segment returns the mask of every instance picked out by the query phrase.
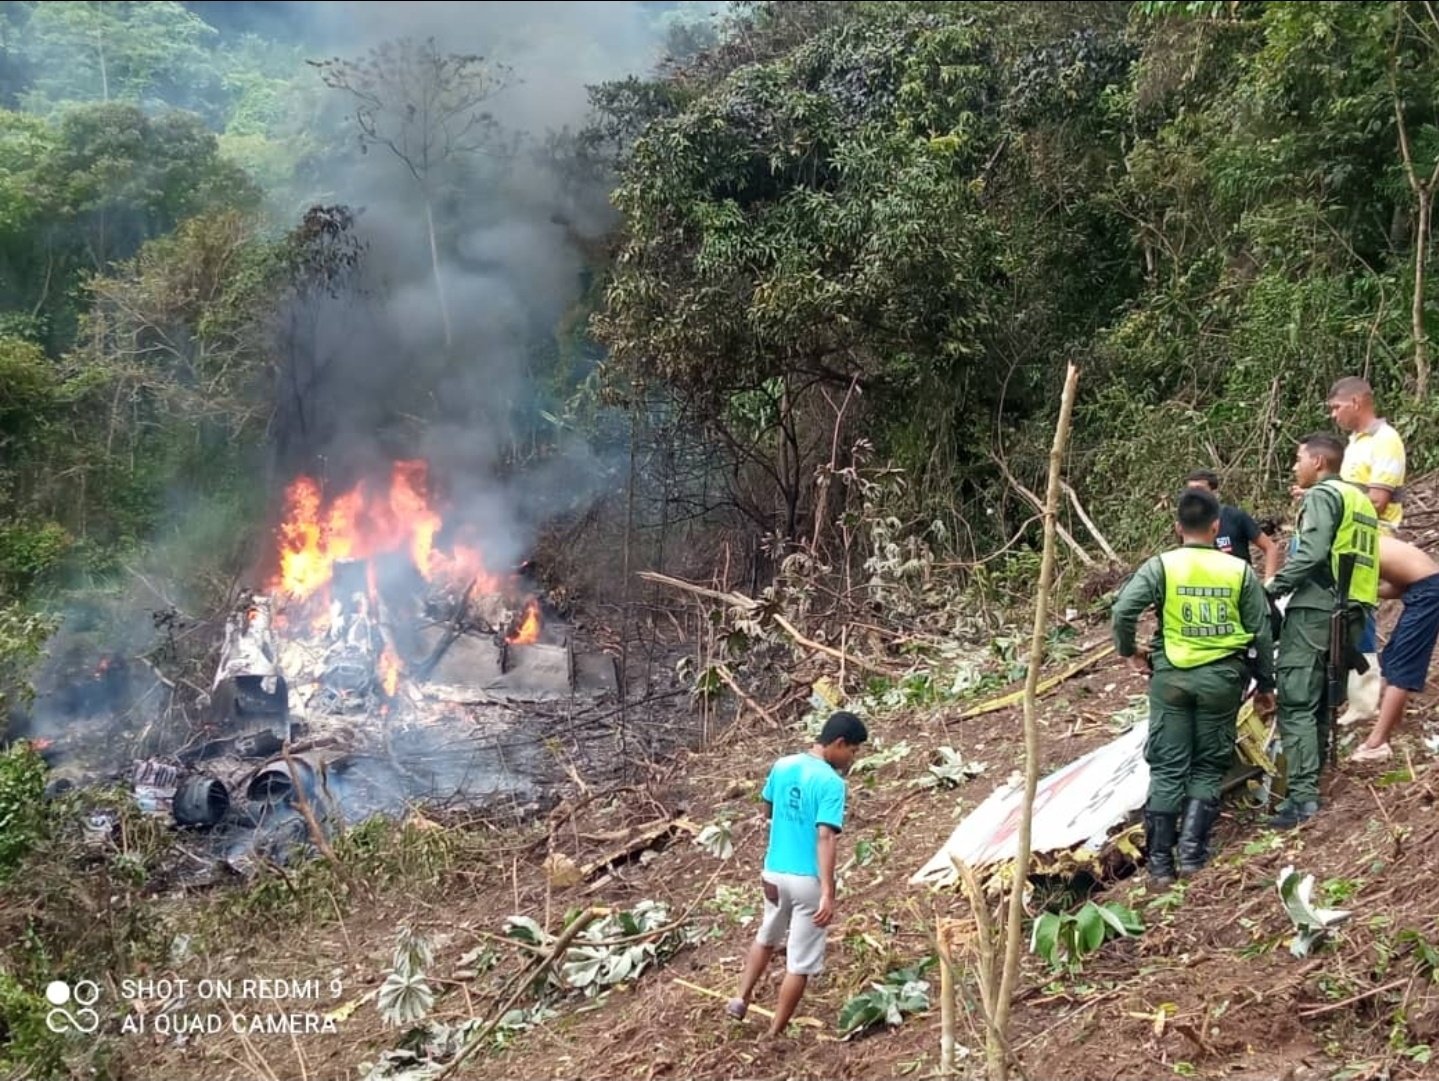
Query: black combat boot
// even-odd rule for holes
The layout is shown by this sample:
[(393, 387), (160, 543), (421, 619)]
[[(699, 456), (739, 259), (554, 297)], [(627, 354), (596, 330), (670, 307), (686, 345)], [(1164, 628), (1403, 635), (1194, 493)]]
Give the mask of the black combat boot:
[(1179, 815), (1172, 813), (1145, 811), (1145, 821), (1147, 860), (1149, 880), (1158, 887), (1167, 887), (1173, 883), (1175, 876), (1174, 850)]
[(1220, 803), (1216, 799), (1205, 800), (1190, 798), (1185, 805), (1177, 847), (1178, 851), (1178, 876), (1185, 879), (1204, 867), (1209, 857), (1208, 846), (1209, 834), (1219, 815)]

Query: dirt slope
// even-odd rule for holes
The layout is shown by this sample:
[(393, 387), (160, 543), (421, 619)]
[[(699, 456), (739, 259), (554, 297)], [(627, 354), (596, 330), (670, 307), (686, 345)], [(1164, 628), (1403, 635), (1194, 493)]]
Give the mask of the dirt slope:
[[(750, 714), (705, 751), (683, 755), (644, 785), (615, 793), (581, 792), (546, 823), (492, 830), (481, 855), (452, 860), (427, 882), (382, 890), (350, 917), (316, 915), (314, 929), (260, 935), (244, 957), (197, 957), (173, 970), (191, 976), (333, 976), (343, 984), (341, 1001), (360, 1004), (328, 1035), (140, 1039), (123, 1043), (122, 1063), (130, 1075), (149, 1078), (356, 1078), (356, 1065), (397, 1046), (403, 1033), (383, 1027), (371, 995), (385, 974), (397, 926), (408, 923), (438, 936), (431, 976), (438, 995), (433, 1017), (452, 1024), (495, 1014), (499, 992), (523, 960), (518, 948), (495, 941), (508, 914), (522, 913), (557, 931), (567, 910), (662, 900), (698, 934), (697, 942), (600, 999), (567, 998), (556, 1016), (488, 1047), (454, 1074), (460, 1077), (744, 1077), (825, 1078), (925, 1076), (935, 1072), (939, 1040), (938, 1005), (897, 1027), (847, 1042), (837, 1039), (836, 1017), (846, 1000), (891, 969), (911, 965), (930, 953), (935, 915), (964, 916), (961, 898), (910, 888), (906, 879), (943, 843), (962, 813), (975, 807), (1019, 762), (1019, 717), (1014, 708), (961, 723), (954, 709), (889, 717), (874, 726), (881, 747), (908, 741), (911, 754), (852, 782), (851, 822), (840, 852), (845, 878), (825, 976), (812, 984), (800, 1011), (820, 1024), (773, 1044), (761, 1039), (762, 1020), (736, 1025), (723, 1018), (722, 1003), (676, 981), (731, 995), (751, 933), (764, 840), (755, 795), (771, 759), (801, 745), (796, 734)], [(1217, 859), (1190, 885), (1156, 896), (1128, 877), (1110, 882), (1099, 895), (1136, 907), (1148, 926), (1142, 937), (1106, 944), (1074, 977), (1061, 981), (1027, 955), (1016, 1016), (1016, 1047), (1029, 1076), (1051, 1078), (1205, 1078), (1422, 1077), (1439, 1025), (1433, 963), (1439, 960), (1439, 906), (1431, 895), (1439, 849), (1435, 759), (1421, 741), (1436, 704), (1432, 687), (1414, 702), (1391, 765), (1342, 767), (1324, 777), (1324, 813), (1294, 834), (1266, 831), (1260, 810), (1231, 799), (1216, 832)], [(1043, 702), (1043, 770), (1055, 768), (1115, 736), (1110, 717), (1144, 689), (1140, 678), (1114, 659), (1055, 689)], [(580, 867), (603, 856), (650, 824), (678, 814), (699, 825), (728, 814), (734, 821), (734, 858), (719, 862), (683, 834), (651, 855), (565, 889), (550, 883), (543, 866), (547, 853), (561, 852)], [(1287, 949), (1292, 928), (1276, 897), (1274, 878), (1289, 863), (1315, 876), (1321, 894), (1355, 915), (1314, 957), (1298, 959)], [(917, 787), (934, 749), (944, 744), (988, 765), (987, 773), (952, 792)], [(1430, 482), (1410, 496), (1412, 532), (1432, 544), (1439, 498)], [(475, 974), (469, 954), (488, 945), (497, 959), (493, 971)], [(980, 1042), (972, 1014), (962, 1017), (960, 1040), (978, 1054)], [(777, 965), (757, 1002), (770, 1006), (780, 973)]]

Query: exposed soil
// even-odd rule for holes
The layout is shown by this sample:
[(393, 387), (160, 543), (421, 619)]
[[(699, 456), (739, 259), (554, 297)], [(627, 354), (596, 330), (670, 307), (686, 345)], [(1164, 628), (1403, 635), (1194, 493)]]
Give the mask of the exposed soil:
[[(796, 745), (796, 736), (751, 717), (706, 751), (684, 755), (648, 784), (584, 801), (553, 832), (543, 823), (496, 832), (483, 864), (453, 868), (426, 888), (391, 893), (302, 938), (280, 934), (245, 958), (203, 958), (175, 970), (192, 978), (266, 974), (343, 981), (343, 1002), (372, 993), (386, 969), (399, 924), (440, 933), (433, 972), (446, 977), (512, 913), (526, 913), (557, 931), (567, 909), (658, 899), (705, 931), (704, 939), (601, 1000), (571, 999), (560, 1016), (465, 1064), (457, 1077), (881, 1077), (932, 1073), (937, 1061), (938, 1009), (876, 1035), (841, 1042), (834, 1023), (842, 1004), (869, 982), (931, 953), (934, 917), (962, 915), (966, 904), (953, 893), (934, 895), (907, 886), (907, 879), (943, 842), (962, 813), (978, 804), (1018, 758), (1018, 715), (1008, 710), (955, 725), (942, 712), (890, 720), (876, 732), (886, 742), (908, 739), (916, 751), (852, 787), (852, 815), (842, 863), (861, 841), (889, 840), (868, 865), (847, 871), (825, 976), (812, 983), (800, 1013), (821, 1023), (771, 1045), (758, 1018), (737, 1026), (723, 1018), (722, 1003), (676, 984), (679, 978), (728, 996), (754, 927), (739, 925), (737, 908), (757, 904), (756, 880), (765, 840), (754, 799), (768, 761)], [(1149, 928), (1137, 939), (1108, 944), (1075, 978), (1058, 984), (1034, 957), (1027, 957), (1016, 1017), (1016, 1048), (1031, 1077), (1136, 1079), (1178, 1073), (1207, 1077), (1324, 1076), (1345, 1064), (1390, 1062), (1391, 1076), (1421, 1076), (1424, 1067), (1390, 1049), (1392, 1028), (1410, 1048), (1439, 1034), (1439, 1002), (1412, 954), (1376, 966), (1382, 945), (1412, 927), (1428, 942), (1439, 938), (1428, 883), (1439, 849), (1431, 757), (1414, 743), (1413, 717), (1403, 745), (1415, 758), (1415, 781), (1384, 784), (1382, 767), (1345, 765), (1326, 780), (1324, 814), (1293, 835), (1267, 834), (1253, 810), (1229, 804), (1218, 830), (1215, 864), (1186, 889), (1157, 899), (1129, 880), (1113, 881), (1103, 893), (1139, 908)], [(265, 1060), (276, 1077), (343, 1077), (398, 1042), (399, 1032), (384, 1029), (371, 999), (355, 1010), (333, 1035), (249, 1036), (249, 1048), (231, 1034), (196, 1037), (186, 1047), (126, 1040), (126, 1057), (140, 1077), (246, 1078)], [(613, 848), (622, 831), (681, 811), (699, 824), (727, 811), (737, 817), (734, 858), (723, 864), (683, 838), (593, 886), (549, 887), (542, 864), (550, 844), (582, 865)], [(1128, 669), (1111, 663), (1058, 689), (1045, 703), (1042, 748), (1046, 772), (1113, 737), (1108, 717), (1143, 685)], [(1327, 951), (1300, 961), (1285, 948), (1291, 928), (1274, 892), (1274, 875), (1288, 863), (1354, 891), (1344, 904), (1356, 914)], [(927, 765), (925, 750), (945, 743), (991, 766), (956, 795), (911, 786)], [(492, 1014), (499, 977), (441, 979), (436, 1016), (452, 1023)], [(961, 1041), (979, 1054), (980, 1037), (970, 1016), (962, 1021)], [(773, 1003), (778, 964), (758, 1004)], [(506, 979), (520, 959), (516, 953), (497, 968)], [(1426, 696), (1418, 715), (1428, 719), (1434, 702)], [(721, 886), (739, 892), (716, 904)], [(250, 1002), (253, 1013), (282, 1008)]]
[[(194, 956), (169, 974), (239, 980), (263, 975), (318, 979), (327, 991), (322, 1004), (243, 1004), (255, 1013), (359, 1003), (330, 1035), (204, 1035), (186, 1041), (130, 1035), (118, 1044), (127, 1075), (150, 1078), (346, 1078), (400, 1043), (403, 1032), (385, 1028), (372, 997), (388, 968), (397, 928), (405, 924), (435, 935), (435, 1019), (452, 1024), (496, 1015), (504, 986), (527, 958), (497, 938), (508, 915), (522, 912), (557, 933), (569, 912), (594, 905), (630, 908), (645, 898), (662, 901), (698, 933), (698, 941), (601, 998), (567, 997), (555, 1017), (481, 1051), (453, 1077), (694, 1077), (860, 1078), (932, 1075), (938, 1062), (939, 1006), (873, 1035), (841, 1041), (835, 1021), (844, 1002), (872, 981), (931, 954), (936, 916), (964, 917), (968, 907), (957, 893), (916, 890), (906, 880), (1020, 761), (1020, 716), (1013, 708), (958, 722), (959, 708), (904, 713), (873, 726), (882, 747), (907, 739), (913, 753), (851, 782), (850, 822), (841, 849), (843, 884), (824, 977), (812, 982), (799, 1013), (816, 1022), (777, 1042), (764, 1041), (761, 1018), (735, 1025), (722, 1013), (753, 931), (765, 835), (756, 795), (771, 760), (803, 744), (797, 732), (751, 710), (703, 750), (682, 752), (643, 783), (612, 791), (577, 790), (542, 822), (484, 828), (481, 855), (454, 859), (429, 880), (381, 889), (343, 918), (316, 911), (314, 927), (260, 933), (245, 956)], [(1072, 977), (1058, 980), (1035, 956), (1025, 955), (1013, 1044), (1027, 1076), (1050, 1078), (1219, 1078), (1422, 1077), (1431, 1041), (1439, 1043), (1439, 996), (1433, 988), (1439, 909), (1430, 895), (1439, 846), (1435, 758), (1421, 743), (1437, 701), (1432, 688), (1414, 699), (1391, 764), (1341, 767), (1325, 774), (1323, 813), (1295, 833), (1271, 833), (1241, 795), (1226, 802), (1211, 866), (1188, 885), (1157, 895), (1129, 876), (1102, 883), (1099, 896), (1134, 906), (1147, 924), (1142, 936), (1107, 944)], [(1142, 678), (1112, 658), (1054, 690), (1041, 705), (1042, 770), (1047, 773), (1115, 736), (1111, 716), (1144, 690)], [(643, 827), (676, 815), (700, 826), (725, 814), (734, 820), (735, 855), (720, 862), (680, 832), (666, 845), (566, 889), (546, 878), (545, 857), (560, 852), (581, 867), (614, 850)], [(1291, 925), (1274, 890), (1276, 875), (1289, 863), (1317, 879), (1316, 896), (1354, 914), (1307, 959), (1290, 954)], [(948, 744), (989, 769), (954, 792), (916, 787), (935, 748)], [(965, 965), (959, 1038), (970, 1052), (961, 1071), (978, 1076), (982, 1055), (971, 969)], [(460, 960), (488, 943), (500, 956), (493, 971), (471, 974)], [(1431, 542), (1426, 489), (1411, 497), (1410, 527)], [(782, 967), (776, 964), (756, 1003), (771, 1006)], [(681, 979), (716, 993), (710, 998), (678, 983)]]

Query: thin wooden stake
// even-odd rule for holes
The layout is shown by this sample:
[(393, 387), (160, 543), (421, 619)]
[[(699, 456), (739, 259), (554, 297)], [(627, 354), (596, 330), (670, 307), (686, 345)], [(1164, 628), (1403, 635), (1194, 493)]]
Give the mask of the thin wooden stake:
[(1014, 990), (1018, 979), (1021, 958), (1024, 889), (1031, 864), (1033, 809), (1039, 777), (1039, 746), (1037, 716), (1037, 691), (1046, 638), (1050, 594), (1055, 572), (1055, 552), (1063, 456), (1069, 433), (1079, 369), (1069, 363), (1050, 456), (1048, 484), (1044, 506), (1044, 544), (1024, 699), (1025, 787), (1018, 828), (1018, 848), (1013, 874), (1005, 935), (1003, 965), (987, 1049), (988, 1072), (992, 1081), (1007, 1081), (1009, 1073), (1008, 1035)]
[(941, 1028), (940, 1073), (942, 1077), (952, 1076), (954, 1070), (955, 1048), (955, 992), (953, 976), (953, 963), (947, 921), (941, 917), (936, 918), (936, 937), (940, 967)]

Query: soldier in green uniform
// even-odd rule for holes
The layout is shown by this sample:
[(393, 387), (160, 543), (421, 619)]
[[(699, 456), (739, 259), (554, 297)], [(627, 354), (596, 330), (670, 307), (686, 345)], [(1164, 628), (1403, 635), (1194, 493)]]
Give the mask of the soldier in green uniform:
[(1274, 828), (1293, 828), (1319, 811), (1319, 775), (1329, 720), (1325, 696), (1331, 617), (1335, 610), (1340, 557), (1350, 552), (1356, 555), (1346, 619), (1352, 653), (1357, 646), (1369, 613), (1378, 605), (1378, 516), (1364, 489), (1339, 479), (1345, 447), (1335, 436), (1319, 433), (1306, 437), (1299, 445), (1293, 473), (1299, 486), (1305, 490), (1291, 552), (1282, 569), (1265, 583), (1265, 591), (1274, 599), (1288, 596), (1280, 637), (1277, 666), (1278, 724), (1287, 766), (1287, 796), (1269, 823)]
[[(1177, 845), (1181, 878), (1197, 871), (1207, 862), (1209, 833), (1218, 816), (1220, 789), (1235, 748), (1237, 714), (1252, 674), (1257, 683), (1256, 706), (1263, 712), (1274, 711), (1273, 639), (1268, 607), (1260, 581), (1249, 564), (1214, 547), (1221, 507), (1211, 491), (1189, 488), (1178, 496), (1177, 527), (1183, 546), (1148, 559), (1124, 586), (1113, 607), (1113, 632), (1117, 653), (1152, 672), (1149, 687), (1150, 723), (1145, 752), (1151, 775), (1145, 815), (1149, 877), (1157, 886), (1169, 885), (1176, 872), (1174, 852)], [(1137, 619), (1151, 607), (1158, 608), (1158, 628), (1149, 648), (1136, 645)]]

